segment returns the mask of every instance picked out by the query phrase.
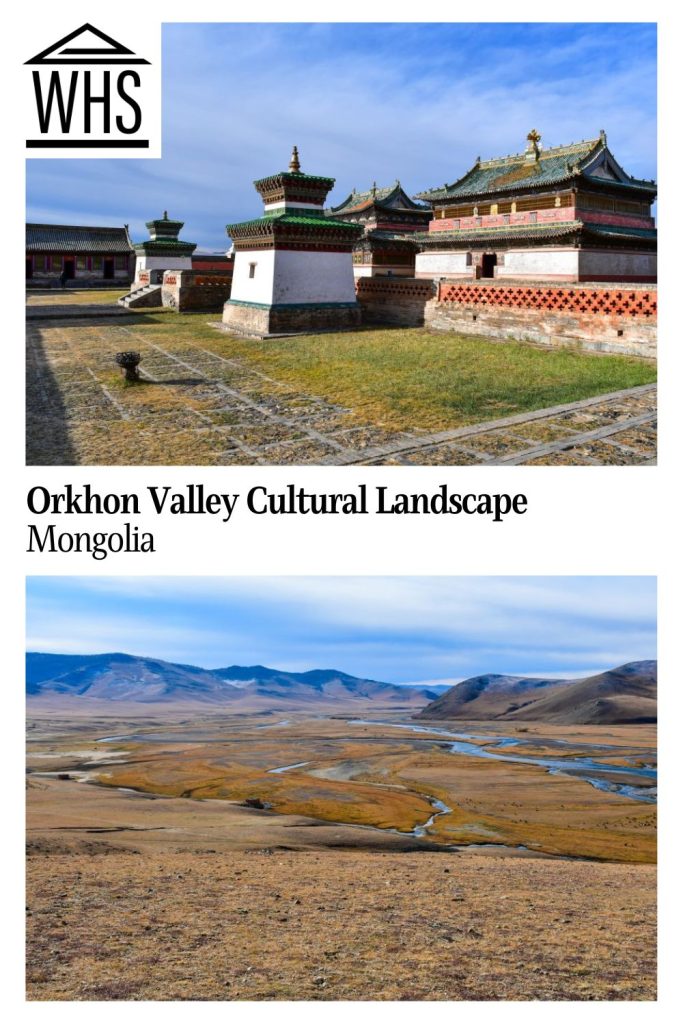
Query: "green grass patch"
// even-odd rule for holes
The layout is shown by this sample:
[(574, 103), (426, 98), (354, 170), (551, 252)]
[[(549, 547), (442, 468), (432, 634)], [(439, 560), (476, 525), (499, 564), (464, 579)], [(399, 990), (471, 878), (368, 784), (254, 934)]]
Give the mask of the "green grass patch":
[(655, 363), (635, 357), (595, 354), (564, 348), (545, 348), (527, 343), (432, 333), (424, 329), (379, 329), (261, 341), (244, 339), (218, 332), (207, 323), (207, 314), (184, 315), (169, 321), (168, 317), (147, 314), (147, 322), (136, 328), (141, 334), (171, 350), (195, 345), (240, 361), (303, 394), (317, 396), (350, 409), (357, 420), (393, 429), (445, 429), (536, 410), (656, 381)]

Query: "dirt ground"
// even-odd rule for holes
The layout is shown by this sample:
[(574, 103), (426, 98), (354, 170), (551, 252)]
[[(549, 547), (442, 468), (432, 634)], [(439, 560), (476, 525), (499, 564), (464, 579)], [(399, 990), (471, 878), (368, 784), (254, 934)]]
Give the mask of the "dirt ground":
[(138, 836), (125, 848), (116, 839), (94, 834), (67, 846), (54, 837), (31, 841), (28, 863), (28, 998), (34, 1000), (645, 1000), (655, 999), (655, 868), (648, 867), (460, 854), (411, 853), (335, 849), (297, 850), (268, 846), (247, 851), (218, 849), (210, 838), (192, 851)]
[[(231, 336), (215, 328), (220, 314), (177, 314), (153, 310), (130, 313), (91, 293), (30, 296), (27, 308), (27, 463), (34, 465), (301, 465), (398, 464), (402, 465), (539, 464), (647, 464), (656, 459), (656, 396), (654, 364), (641, 359), (439, 334), (422, 329), (375, 329), (259, 342)], [(141, 382), (127, 385), (113, 359), (117, 351), (132, 349), (141, 352)]]

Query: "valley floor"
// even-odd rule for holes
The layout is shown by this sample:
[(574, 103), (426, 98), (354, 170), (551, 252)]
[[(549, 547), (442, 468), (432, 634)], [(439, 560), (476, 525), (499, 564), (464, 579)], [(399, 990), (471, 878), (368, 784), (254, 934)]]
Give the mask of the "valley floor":
[[(653, 864), (655, 805), (599, 789), (570, 774), (447, 752), (442, 738), (402, 731), (389, 724), (332, 717), (195, 714), (190, 718), (133, 720), (43, 717), (29, 723), (28, 836), (28, 997), (32, 1000), (275, 1000), (654, 999), (656, 979), (656, 870)], [(532, 754), (574, 757), (590, 746), (603, 763), (632, 768), (653, 762), (656, 741), (652, 727), (525, 727), (519, 729), (514, 748)], [(448, 811), (427, 822), (437, 801), (447, 802)], [(497, 748), (490, 735), (477, 738), (489, 751)], [(243, 806), (256, 800), (273, 806)]]

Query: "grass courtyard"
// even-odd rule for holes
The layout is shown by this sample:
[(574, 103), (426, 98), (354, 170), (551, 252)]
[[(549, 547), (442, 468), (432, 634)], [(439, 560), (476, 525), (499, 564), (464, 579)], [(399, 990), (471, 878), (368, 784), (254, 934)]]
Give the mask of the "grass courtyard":
[[(106, 318), (43, 319), (29, 323), (28, 402), (28, 463), (33, 464), (288, 464), (337, 461), (334, 456), (440, 431), (451, 430), (652, 383), (656, 376), (655, 364), (635, 357), (604, 355), (431, 332), (424, 329), (367, 329), (356, 332), (260, 341), (237, 338), (210, 326), (219, 315), (142, 311), (134, 315)], [(141, 351), (144, 383), (127, 385), (112, 358), (121, 349)], [(478, 461), (464, 455), (449, 462)], [(65, 307), (76, 300), (66, 292)]]

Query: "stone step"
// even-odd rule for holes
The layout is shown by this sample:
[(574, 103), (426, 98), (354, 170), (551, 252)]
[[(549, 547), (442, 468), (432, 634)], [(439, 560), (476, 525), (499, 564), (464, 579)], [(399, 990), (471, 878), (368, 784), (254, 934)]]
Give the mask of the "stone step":
[(133, 290), (118, 300), (118, 304), (126, 308), (141, 306), (161, 306), (161, 284), (149, 284)]

